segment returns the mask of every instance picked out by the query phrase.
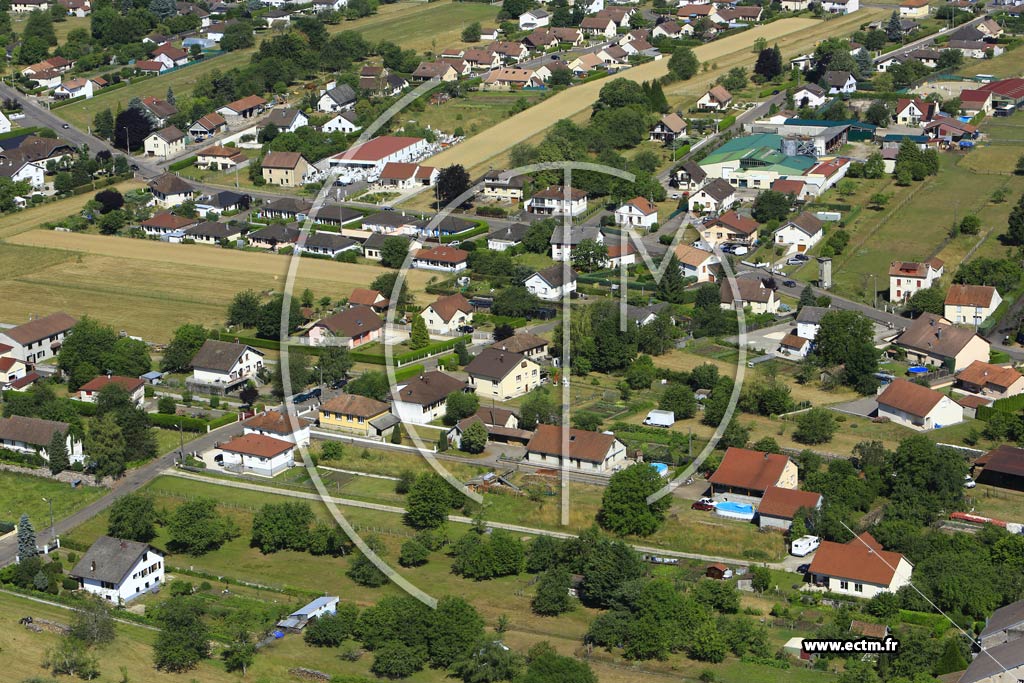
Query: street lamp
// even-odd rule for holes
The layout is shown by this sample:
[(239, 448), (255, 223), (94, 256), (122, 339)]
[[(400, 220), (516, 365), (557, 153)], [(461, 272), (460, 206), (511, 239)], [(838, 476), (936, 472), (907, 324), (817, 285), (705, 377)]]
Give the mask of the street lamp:
[(869, 275), (872, 279), (873, 308), (877, 308), (877, 282), (875, 273), (870, 273)]
[(55, 544), (55, 535), (54, 520), (53, 511), (52, 498), (41, 497), (43, 501), (48, 503), (49, 507), (51, 526), (50, 524), (51, 536), (51, 545)]

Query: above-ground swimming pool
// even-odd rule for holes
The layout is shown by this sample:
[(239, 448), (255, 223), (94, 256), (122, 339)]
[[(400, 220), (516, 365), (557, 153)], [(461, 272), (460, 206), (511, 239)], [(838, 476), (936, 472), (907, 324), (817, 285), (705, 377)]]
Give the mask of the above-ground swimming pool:
[(926, 367), (922, 366), (911, 366), (907, 368), (907, 372), (911, 374), (921, 374), (926, 373), (930, 370)]
[(715, 514), (725, 517), (747, 520), (753, 519), (755, 511), (753, 505), (726, 501), (715, 503)]
[(662, 478), (668, 475), (668, 466), (663, 463), (651, 463), (651, 465)]

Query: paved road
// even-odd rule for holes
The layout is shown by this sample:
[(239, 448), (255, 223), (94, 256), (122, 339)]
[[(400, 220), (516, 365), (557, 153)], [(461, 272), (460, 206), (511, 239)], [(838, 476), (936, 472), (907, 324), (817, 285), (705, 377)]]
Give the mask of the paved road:
[(927, 45), (931, 45), (937, 37), (952, 33), (966, 26), (973, 26), (988, 18), (988, 14), (985, 14), (959, 25), (950, 30), (940, 32), (905, 44), (888, 52), (881, 54), (873, 60), (875, 64), (892, 56), (902, 54)]
[[(180, 453), (177, 448), (139, 467), (128, 471), (125, 476), (116, 482), (106, 495), (55, 524), (56, 534), (60, 536), (79, 526), (112, 505), (114, 501), (125, 495), (136, 491), (155, 477), (173, 466)], [(185, 452), (203, 451), (213, 447), (215, 442), (224, 440), (242, 432), (241, 423), (234, 423), (217, 429), (185, 443)], [(13, 536), (0, 541), (0, 568), (13, 562), (17, 552), (17, 538)], [(50, 527), (37, 529), (37, 535), (41, 541), (50, 539)]]
[[(721, 562), (739, 566), (764, 565), (773, 569), (790, 570), (799, 564), (811, 561), (806, 558), (797, 558), (787, 557), (785, 561), (769, 563), (751, 562), (734, 558), (676, 551), (642, 545), (630, 544), (637, 552), (683, 559), (693, 559), (710, 563)], [(222, 486), (287, 496), (309, 500), (321, 500), (318, 493), (289, 490), (247, 482), (208, 477), (188, 472), (172, 470), (164, 473), (174, 476)], [(531, 535), (543, 535), (563, 539), (577, 538), (576, 534), (561, 532), (518, 525), (487, 521), (486, 526)], [(329, 500), (338, 505), (405, 515), (405, 509), (401, 507), (330, 496)], [(473, 524), (475, 520), (461, 515), (449, 515), (449, 521), (465, 524)]]
[[(62, 138), (78, 146), (87, 145), (92, 155), (103, 149), (114, 154), (124, 154), (123, 151), (115, 149), (111, 145), (96, 137), (67, 124), (63, 120), (46, 108), (39, 105), (35, 98), (25, 95), (11, 86), (0, 84), (0, 97), (13, 99), (20, 103), (25, 117), (19, 121), (23, 126), (41, 126), (53, 129)], [(130, 157), (131, 162), (139, 165), (139, 172), (147, 178), (154, 177), (164, 171), (152, 161), (142, 158)]]

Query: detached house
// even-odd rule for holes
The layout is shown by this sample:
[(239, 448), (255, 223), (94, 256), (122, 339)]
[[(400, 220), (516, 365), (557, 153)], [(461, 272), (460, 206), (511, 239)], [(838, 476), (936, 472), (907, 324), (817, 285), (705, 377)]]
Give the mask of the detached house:
[(572, 260), (572, 248), (584, 241), (589, 240), (601, 244), (605, 244), (605, 237), (598, 227), (592, 226), (575, 226), (566, 230), (562, 225), (555, 228), (549, 241), (551, 248), (551, 258), (556, 261), (564, 262)]
[(825, 13), (832, 14), (849, 14), (859, 10), (859, 0), (823, 0), (822, 4), (822, 8)]
[(939, 392), (899, 377), (889, 384), (877, 397), (878, 409), (878, 417), (883, 417), (903, 426), (918, 430), (927, 430), (957, 424), (963, 420), (963, 408), (951, 398)]
[(918, 290), (928, 288), (944, 274), (944, 263), (940, 259), (934, 258), (926, 262), (895, 261), (890, 264), (889, 275), (889, 298), (891, 302), (899, 302), (909, 298)]
[(347, 134), (359, 131), (363, 128), (357, 122), (357, 115), (352, 111), (345, 111), (339, 113), (321, 126), (321, 131), (325, 133), (342, 132)]
[(17, 359), (30, 367), (42, 361), (56, 356), (64, 340), (78, 321), (67, 313), (57, 312), (11, 328), (0, 329), (0, 347), (8, 347), (2, 355)]
[(302, 247), (302, 252), (321, 255), (334, 258), (345, 252), (351, 251), (361, 254), (361, 245), (353, 239), (330, 231), (318, 231), (309, 235)]
[(216, 112), (212, 112), (199, 118), (189, 129), (189, 134), (198, 142), (215, 135), (226, 129), (226, 121), (223, 116)]
[(183, 49), (166, 44), (157, 48), (150, 53), (154, 61), (158, 61), (164, 64), (168, 69), (176, 67), (182, 66), (188, 63), (188, 53)]
[(484, 197), (503, 201), (514, 202), (522, 201), (526, 184), (532, 179), (528, 175), (512, 175), (506, 172), (498, 170), (490, 170), (484, 175), (483, 192)]
[(305, 183), (311, 168), (306, 159), (298, 152), (282, 152), (274, 151), (266, 154), (263, 159), (262, 166), (262, 175), (265, 181), (269, 184), (279, 185), (283, 187), (299, 187)]
[(688, 191), (696, 191), (703, 187), (707, 180), (707, 172), (699, 165), (691, 159), (683, 162), (679, 168), (675, 170), (675, 180), (676, 184), (680, 189)]
[(699, 283), (716, 281), (717, 271), (715, 267), (719, 262), (718, 257), (713, 253), (682, 243), (676, 246), (675, 251), (676, 256), (680, 263), (681, 272), (684, 277), (693, 277)]
[(568, 192), (563, 186), (554, 185), (537, 192), (525, 202), (526, 210), (532, 213), (549, 216), (563, 216), (567, 215), (575, 217), (586, 211), (587, 205), (587, 193), (577, 188), (569, 188)]
[[(749, 307), (752, 313), (756, 314), (767, 313), (777, 313), (780, 301), (775, 297), (774, 290), (765, 286), (760, 279), (738, 278), (734, 280), (722, 280), (720, 287), (720, 308), (727, 310), (740, 310)], [(737, 293), (733, 293), (732, 282), (735, 282)]]
[(519, 16), (518, 21), (520, 30), (529, 30), (550, 25), (550, 13), (540, 9), (535, 9), (523, 13)]
[(529, 232), (530, 226), (522, 223), (516, 223), (503, 228), (498, 229), (487, 235), (487, 248), (493, 251), (504, 251), (522, 243), (522, 241)]
[(539, 361), (543, 357), (547, 356), (549, 344), (548, 340), (530, 333), (519, 333), (491, 344), (491, 348), (523, 355), (527, 358)]
[(467, 385), (463, 381), (439, 371), (429, 371), (409, 380), (400, 382), (393, 390), (392, 410), (403, 423), (427, 424), (441, 418), (445, 412), (445, 401), (450, 393), (467, 391)]
[(807, 83), (796, 89), (793, 94), (793, 101), (795, 106), (799, 108), (806, 108), (815, 109), (825, 104), (829, 99), (825, 90), (817, 84), (811, 83)]
[(708, 91), (698, 99), (697, 104), (698, 109), (709, 111), (719, 111), (727, 109), (731, 104), (733, 97), (731, 93), (721, 85), (715, 85)]
[(308, 125), (309, 121), (307, 116), (302, 112), (296, 109), (290, 108), (273, 109), (266, 120), (266, 125), (273, 125), (277, 127), (280, 132), (294, 132), (300, 128)]
[(577, 284), (577, 277), (575, 271), (561, 264), (557, 264), (534, 273), (523, 282), (530, 293), (545, 301), (559, 301), (576, 290)]
[(544, 424), (539, 424), (534, 435), (527, 444), (525, 462), (543, 467), (606, 473), (628, 465), (626, 446), (611, 433), (601, 433)]
[(823, 235), (823, 224), (814, 214), (804, 211), (777, 229), (774, 234), (776, 244), (787, 246), (787, 253), (795, 252), (803, 253), (809, 250), (812, 246), (820, 241)]
[(457, 272), (468, 268), (468, 252), (450, 246), (439, 246), (431, 249), (420, 249), (416, 251), (412, 263), (413, 268), (451, 272)]
[(584, 34), (588, 36), (601, 36), (609, 40), (617, 34), (617, 28), (615, 23), (611, 18), (589, 17), (585, 17), (581, 23), (580, 27)]
[(329, 88), (322, 92), (317, 103), (317, 110), (322, 113), (337, 112), (351, 110), (354, 106), (357, 100), (356, 94), (352, 87), (346, 84), (342, 84)]
[(197, 223), (197, 219), (180, 216), (167, 212), (160, 212), (139, 224), (141, 228), (147, 236), (159, 238), (163, 239), (178, 234)]
[(956, 385), (965, 392), (995, 399), (1004, 398), (1024, 393), (1024, 376), (1014, 368), (992, 364), (979, 360), (972, 363), (956, 374)]
[(704, 213), (721, 212), (736, 204), (738, 200), (735, 189), (727, 180), (716, 178), (702, 187), (690, 196), (689, 206), (690, 210), (696, 213)]
[(320, 405), (319, 413), (319, 423), (321, 427), (340, 430), (366, 437), (383, 436), (385, 431), (390, 432), (399, 420), (390, 413), (390, 406), (386, 403), (360, 395), (348, 394), (340, 394)]
[(823, 499), (821, 493), (773, 486), (769, 486), (765, 491), (757, 508), (758, 524), (761, 529), (776, 529), (788, 531), (792, 525), (793, 519), (801, 508), (811, 511), (820, 509)]
[(214, 145), (198, 151), (195, 165), (199, 168), (220, 171), (227, 171), (235, 169), (248, 162), (248, 157), (237, 148)]
[(146, 156), (166, 159), (166, 158), (180, 154), (185, 151), (185, 134), (173, 125), (152, 133), (144, 139), (144, 148)]
[(742, 498), (760, 500), (771, 487), (793, 490), (798, 488), (798, 468), (787, 456), (778, 454), (733, 447), (728, 447), (717, 470), (709, 477), (713, 497), (717, 500)]
[[(715, 247), (725, 243), (734, 243), (746, 245), (752, 245), (757, 236), (759, 225), (756, 220), (739, 214), (731, 210), (722, 214), (717, 218), (706, 224), (701, 234), (703, 242), (710, 247)], [(704, 189), (710, 188), (717, 183), (726, 181), (715, 180)]]
[(137, 406), (141, 406), (144, 400), (144, 381), (138, 378), (112, 375), (100, 375), (79, 387), (77, 394), (80, 401), (91, 403), (95, 403), (101, 390), (109, 385), (114, 385), (119, 387), (127, 393), (131, 402)]
[(987, 362), (989, 358), (990, 343), (970, 329), (952, 325), (944, 318), (928, 313), (924, 313), (896, 338), (895, 343), (906, 351), (909, 360), (915, 364), (943, 366), (957, 372), (978, 360)]
[(840, 594), (869, 599), (882, 592), (896, 592), (902, 587), (910, 584), (913, 568), (912, 564), (900, 553), (885, 550), (868, 532), (864, 532), (847, 543), (843, 544), (827, 541), (822, 541), (809, 568), (814, 583), (823, 585), (826, 590)]
[(489, 347), (476, 356), (464, 369), (469, 378), (469, 384), (481, 399), (491, 398), (492, 400), (505, 401), (521, 396), (540, 385), (540, 368), (535, 362), (518, 353), (505, 351), (493, 347)]
[(669, 144), (686, 135), (687, 125), (678, 113), (670, 113), (662, 116), (659, 122), (652, 128), (649, 138), (652, 141), (658, 141)]
[(938, 103), (927, 101), (917, 98), (912, 99), (906, 98), (900, 98), (897, 102), (897, 104), (894, 116), (897, 124), (905, 126), (916, 126), (928, 123), (934, 119), (938, 113)]
[(307, 334), (312, 346), (339, 345), (328, 340), (337, 340), (342, 346), (351, 349), (379, 340), (384, 323), (370, 307), (361, 306), (355, 306), (317, 321), (309, 330)]
[(63, 435), (70, 463), (81, 463), (84, 459), (82, 440), (71, 433), (69, 424), (61, 422), (17, 415), (6, 418), (0, 418), (0, 448), (25, 453), (36, 453), (48, 462), (49, 458), (47, 451), (56, 434)]
[(976, 328), (983, 324), (995, 311), (1002, 302), (1002, 298), (995, 287), (983, 285), (974, 285), (952, 284), (949, 289), (944, 304), (944, 317), (955, 324), (970, 325)]
[(232, 118), (239, 119), (248, 119), (261, 115), (266, 109), (269, 103), (262, 97), (255, 95), (250, 95), (223, 106), (216, 110), (218, 114), (228, 120)]
[(208, 339), (196, 353), (191, 362), (193, 375), (189, 382), (206, 388), (217, 387), (227, 392), (254, 378), (263, 367), (263, 352), (244, 344)]
[(249, 433), (234, 438), (219, 446), (220, 455), (226, 469), (243, 473), (272, 477), (294, 466), (294, 452), (297, 447), (295, 443), (256, 433)]
[(164, 580), (164, 555), (147, 544), (131, 540), (101, 536), (93, 544), (69, 573), (70, 577), (78, 581), (79, 590), (93, 594), (109, 602), (119, 605), (160, 586)]
[(622, 226), (640, 227), (648, 229), (658, 223), (658, 207), (643, 197), (634, 197), (614, 211), (615, 224)]
[(473, 315), (473, 309), (469, 302), (461, 293), (439, 298), (424, 309), (421, 314), (428, 329), (434, 334), (449, 335), (457, 333), (459, 328), (472, 323)]
[(148, 186), (152, 193), (154, 204), (159, 207), (168, 208), (179, 205), (193, 197), (196, 191), (192, 185), (173, 173), (165, 173), (150, 181)]
[(826, 71), (823, 77), (823, 81), (828, 89), (829, 94), (833, 95), (840, 94), (847, 94), (856, 92), (857, 88), (857, 80), (850, 72), (842, 71)]

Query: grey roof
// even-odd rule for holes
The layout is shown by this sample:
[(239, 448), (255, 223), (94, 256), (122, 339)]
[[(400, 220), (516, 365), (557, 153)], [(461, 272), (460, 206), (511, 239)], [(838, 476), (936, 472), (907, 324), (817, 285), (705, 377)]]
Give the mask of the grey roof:
[(78, 321), (67, 313), (57, 312), (11, 328), (0, 330), (0, 333), (14, 341), (26, 346), (34, 342), (40, 341), (70, 331)]
[(700, 182), (706, 178), (707, 174), (695, 161), (687, 160), (681, 165), (681, 169), (689, 176), (689, 178), (695, 181)]
[(240, 233), (240, 229), (223, 223), (210, 221), (205, 221), (185, 230), (186, 235), (194, 237), (205, 237), (218, 240), (225, 239)]
[(194, 187), (189, 183), (172, 173), (166, 173), (149, 182), (149, 186), (152, 191), (165, 195), (183, 194), (187, 194), (194, 191)]
[(803, 306), (799, 311), (796, 318), (797, 322), (802, 323), (820, 324), (821, 320), (831, 309), (826, 307), (810, 306)]
[(832, 87), (840, 87), (845, 86), (851, 77), (851, 73), (846, 71), (826, 71), (823, 78), (826, 84)]
[(564, 241), (564, 231), (562, 227), (556, 227), (549, 241), (550, 244), (555, 245), (569, 244), (570, 246), (574, 246), (587, 239), (593, 240), (597, 240), (600, 230), (597, 226), (577, 226), (569, 229), (568, 241)]
[(378, 430), (385, 430), (397, 425), (401, 422), (398, 417), (391, 413), (387, 413), (369, 421), (369, 424)]
[(736, 191), (729, 182), (721, 178), (716, 178), (699, 190), (714, 198), (717, 201), (721, 201), (733, 195)]
[(994, 611), (987, 621), (985, 627), (979, 636), (983, 640), (988, 636), (1015, 626), (1019, 626), (1024, 624), (1024, 600), (1018, 600)]
[(294, 223), (285, 225), (279, 224), (274, 224), (251, 233), (248, 237), (250, 241), (254, 240), (271, 241), (279, 243), (293, 243), (297, 241), (301, 231)]
[(382, 249), (385, 241), (390, 238), (396, 238), (401, 239), (408, 243), (412, 241), (411, 237), (407, 235), (402, 235), (388, 234), (373, 232), (363, 243), (363, 249)]
[(293, 125), (300, 114), (298, 110), (290, 108), (274, 109), (270, 114), (267, 120), (268, 124), (273, 124), (279, 128), (288, 128)]
[(266, 203), (262, 210), (283, 213), (292, 213), (290, 214), (308, 213), (312, 208), (312, 204), (308, 201), (292, 197), (281, 197)]
[(526, 357), (522, 354), (504, 351), (492, 347), (488, 347), (475, 357), (465, 366), (464, 370), (470, 377), (481, 377), (492, 380), (500, 381), (525, 363)]
[(418, 220), (415, 216), (409, 215), (404, 215), (398, 212), (390, 211), (384, 211), (366, 216), (363, 221), (363, 226), (399, 227), (413, 224)]
[(327, 90), (325, 94), (327, 95), (339, 105), (344, 106), (355, 102), (357, 98), (356, 94), (352, 87), (346, 84), (339, 84), (334, 88)]
[(102, 536), (97, 539), (70, 573), (72, 577), (102, 581), (119, 584), (144, 554), (151, 551), (156, 552), (148, 544), (130, 540), (117, 539), (109, 536)]
[(66, 434), (69, 428), (67, 423), (17, 415), (6, 418), (0, 418), (0, 440), (16, 441), (43, 448), (47, 448), (55, 432)]
[(551, 286), (555, 287), (559, 287), (568, 282), (573, 282), (577, 279), (575, 271), (570, 268), (568, 270), (568, 276), (566, 279), (562, 264), (558, 264), (536, 272), (535, 275), (540, 277)]
[(200, 203), (208, 204), (216, 208), (220, 208), (224, 209), (236, 206), (243, 201), (245, 195), (236, 192), (225, 190), (211, 195)]
[(507, 241), (516, 244), (520, 243), (529, 231), (530, 226), (522, 223), (516, 223), (497, 230), (487, 235), (488, 240), (492, 240)]
[(818, 85), (814, 83), (806, 83), (796, 90), (798, 91), (805, 90), (809, 92), (818, 96), (822, 96), (826, 94), (824, 89)]
[(663, 302), (652, 304), (645, 306), (636, 306), (628, 304), (626, 308), (627, 319), (632, 322), (639, 324), (651, 314), (658, 316), (668, 308), (668, 304)]
[(338, 234), (327, 231), (320, 231), (309, 236), (306, 241), (305, 246), (308, 249), (324, 249), (336, 251), (340, 251), (352, 247), (358, 246), (355, 240)]
[(1022, 677), (1020, 671), (1024, 665), (1024, 644), (1020, 640), (1016, 640), (983, 650), (976, 656), (962, 676), (959, 683), (975, 683), (979, 681), (994, 681), (996, 676), (1006, 671), (1011, 672), (1018, 671), (1017, 676), (1012, 673), (1004, 680), (1018, 679)]
[(260, 351), (239, 343), (208, 339), (196, 353), (191, 362), (191, 367), (201, 369), (228, 372), (243, 353), (248, 349), (263, 356)]
[(358, 220), (364, 217), (362, 213), (354, 209), (339, 205), (324, 205), (317, 210), (315, 214), (315, 220), (318, 222), (346, 223)]

